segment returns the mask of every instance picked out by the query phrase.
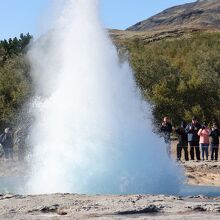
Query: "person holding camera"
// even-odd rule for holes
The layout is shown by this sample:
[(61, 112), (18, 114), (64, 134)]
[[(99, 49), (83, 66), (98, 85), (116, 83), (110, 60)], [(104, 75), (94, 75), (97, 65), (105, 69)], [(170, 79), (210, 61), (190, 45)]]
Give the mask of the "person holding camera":
[(0, 142), (2, 146), (4, 151), (5, 159), (9, 159), (9, 158), (13, 159), (13, 129), (11, 128), (6, 128), (4, 132), (3, 131), (3, 135), (2, 133), (0, 137)]
[(160, 131), (162, 134), (164, 138), (164, 142), (165, 142), (167, 146), (166, 145), (167, 149), (167, 153), (170, 158), (171, 154), (171, 136), (170, 138), (172, 131), (172, 124), (170, 123), (170, 119), (166, 116), (165, 118), (164, 116), (163, 122), (161, 124)]
[(206, 156), (206, 160), (208, 160), (208, 156), (209, 140), (209, 136), (211, 133), (211, 131), (209, 127), (208, 126), (207, 122), (204, 122), (201, 128), (198, 132), (198, 134), (200, 137), (200, 146), (202, 153), (202, 159), (204, 162), (204, 153)]
[(211, 137), (211, 160), (214, 160), (214, 158), (217, 162), (218, 158), (219, 144), (220, 130), (218, 124), (215, 122), (213, 122), (213, 125), (212, 125), (210, 137)]
[(194, 149), (196, 152), (196, 158), (199, 162), (200, 158), (200, 155), (199, 140), (198, 132), (201, 127), (201, 126), (197, 120), (198, 119), (194, 116), (192, 119), (192, 122), (186, 126), (185, 131), (187, 134), (188, 141), (190, 148), (190, 159), (193, 160), (194, 160)]
[(177, 161), (180, 161), (181, 159), (182, 150), (184, 150), (184, 152), (185, 160), (187, 161), (189, 160), (188, 155), (188, 142), (187, 135), (185, 131), (186, 125), (185, 121), (183, 120), (180, 125), (181, 126), (176, 129), (175, 130), (176, 134), (177, 132), (179, 143), (178, 141), (177, 148)]

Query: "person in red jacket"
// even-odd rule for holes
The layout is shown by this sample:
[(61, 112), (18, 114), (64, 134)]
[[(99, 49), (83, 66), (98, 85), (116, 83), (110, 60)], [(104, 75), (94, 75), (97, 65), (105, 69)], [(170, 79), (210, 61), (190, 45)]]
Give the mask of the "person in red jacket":
[(211, 131), (206, 122), (204, 122), (201, 129), (198, 131), (198, 135), (200, 138), (200, 146), (202, 153), (202, 160), (204, 160), (204, 153), (206, 156), (206, 160), (208, 160), (208, 156), (209, 140), (209, 136), (211, 133)]

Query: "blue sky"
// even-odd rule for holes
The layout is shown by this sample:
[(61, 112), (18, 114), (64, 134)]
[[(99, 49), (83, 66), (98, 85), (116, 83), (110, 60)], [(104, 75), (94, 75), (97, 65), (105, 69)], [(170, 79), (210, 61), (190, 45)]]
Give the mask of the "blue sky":
[[(0, 39), (12, 37), (19, 36), (20, 33), (25, 33), (29, 32), (35, 36), (39, 36), (41, 32), (41, 28), (40, 27), (43, 22), (42, 22), (46, 17), (46, 13), (48, 10), (51, 0), (0, 0)], [(190, 2), (194, 2), (194, 0), (101, 0), (102, 17), (104, 25), (109, 28), (124, 29), (161, 11), (169, 7)]]

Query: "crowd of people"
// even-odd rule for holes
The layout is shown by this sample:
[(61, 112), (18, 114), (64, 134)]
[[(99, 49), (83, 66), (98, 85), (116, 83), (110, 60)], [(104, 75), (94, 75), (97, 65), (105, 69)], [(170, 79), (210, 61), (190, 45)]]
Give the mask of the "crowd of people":
[[(175, 133), (178, 138), (178, 142), (176, 147), (177, 157), (177, 161), (180, 161), (182, 158), (182, 150), (184, 154), (185, 161), (194, 160), (200, 161), (201, 160), (213, 160), (218, 161), (219, 145), (220, 131), (220, 127), (217, 121), (213, 119), (211, 123), (204, 122), (200, 124), (195, 116), (194, 116), (188, 125), (183, 119), (180, 124), (177, 128), (173, 127), (168, 117), (164, 117), (163, 121), (160, 127), (160, 131), (164, 138), (164, 140), (167, 146), (167, 152), (170, 157), (171, 155), (171, 134)], [(25, 156), (25, 142), (26, 136), (24, 130), (26, 129), (19, 129), (14, 132), (12, 128), (8, 127), (10, 128), (5, 128), (4, 132), (0, 136), (0, 157), (6, 159), (6, 160), (14, 158), (14, 146), (17, 145), (17, 153), (19, 161), (23, 161)], [(208, 156), (211, 155), (211, 157)]]
[[(191, 160), (195, 160), (199, 161), (202, 159), (203, 161), (211, 159), (212, 160), (218, 161), (219, 143), (220, 132), (220, 128), (217, 120), (213, 119), (210, 125), (206, 122), (200, 124), (195, 116), (194, 116), (189, 124), (188, 124), (183, 120), (178, 128), (174, 128), (172, 125), (168, 117), (164, 117), (163, 121), (160, 128), (160, 131), (164, 138), (164, 140), (167, 145), (167, 151), (170, 157), (171, 153), (171, 132), (175, 132), (178, 137), (177, 150), (176, 148), (177, 156), (177, 161), (181, 161), (182, 151), (184, 151), (184, 157), (186, 161), (189, 161), (189, 155)], [(209, 159), (209, 154), (211, 156)], [(190, 150), (188, 153), (188, 149)]]
[(14, 132), (12, 128), (8, 127), (10, 128), (5, 128), (4, 132), (0, 135), (0, 157), (5, 159), (8, 160), (13, 160), (14, 158), (14, 147), (16, 144), (17, 148), (18, 161), (23, 161), (25, 156), (25, 138), (22, 129), (19, 129)]

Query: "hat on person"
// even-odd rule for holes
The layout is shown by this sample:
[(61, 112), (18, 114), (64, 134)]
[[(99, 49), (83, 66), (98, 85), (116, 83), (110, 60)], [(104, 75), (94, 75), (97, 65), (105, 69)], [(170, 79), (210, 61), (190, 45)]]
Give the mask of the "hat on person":
[(5, 128), (5, 133), (8, 133), (9, 132), (9, 128)]

